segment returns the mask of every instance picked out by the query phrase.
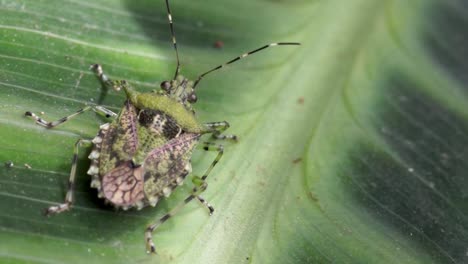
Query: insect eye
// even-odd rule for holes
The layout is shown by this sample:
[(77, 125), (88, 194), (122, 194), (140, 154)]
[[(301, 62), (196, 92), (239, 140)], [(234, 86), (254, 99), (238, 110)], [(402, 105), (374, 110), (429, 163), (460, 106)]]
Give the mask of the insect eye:
[(191, 103), (195, 103), (197, 101), (197, 97), (195, 93), (192, 93), (188, 96), (187, 101)]
[(171, 87), (171, 85), (169, 81), (163, 81), (160, 86), (162, 90), (163, 90), (167, 92), (169, 92), (169, 91)]

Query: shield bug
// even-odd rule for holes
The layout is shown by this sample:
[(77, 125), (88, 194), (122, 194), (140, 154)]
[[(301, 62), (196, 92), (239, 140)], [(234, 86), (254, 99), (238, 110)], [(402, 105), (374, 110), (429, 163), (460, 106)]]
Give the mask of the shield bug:
[(210, 73), (259, 51), (278, 45), (299, 45), (299, 43), (289, 42), (272, 43), (243, 54), (201, 74), (193, 82), (180, 74), (179, 58), (169, 2), (166, 0), (167, 16), (177, 63), (175, 74), (173, 80), (161, 82), (159, 91), (144, 93), (137, 92), (126, 80), (111, 80), (103, 71), (102, 65), (94, 64), (90, 67), (105, 88), (112, 88), (117, 91), (123, 90), (127, 96), (121, 111), (117, 114), (99, 105), (89, 105), (66, 117), (50, 122), (29, 111), (24, 114), (34, 119), (36, 123), (47, 128), (53, 128), (84, 112), (91, 110), (113, 120), (100, 126), (97, 136), (91, 140), (79, 139), (75, 144), (67, 193), (63, 203), (47, 208), (46, 212), (48, 215), (60, 213), (69, 210), (74, 202), (74, 187), (79, 149), (84, 146), (93, 146), (89, 156), (91, 163), (88, 173), (92, 178), (91, 187), (96, 188), (99, 196), (116, 208), (126, 210), (130, 208), (140, 209), (146, 206), (156, 206), (159, 200), (170, 195), (177, 186), (182, 184), (187, 175), (191, 172), (191, 155), (196, 145), (201, 144), (205, 151), (217, 151), (217, 156), (201, 177), (193, 177), (194, 186), (190, 194), (177, 206), (147, 228), (145, 234), (146, 245), (148, 252), (155, 252), (155, 246), (152, 239), (152, 234), (155, 229), (174, 215), (186, 204), (195, 199), (200, 201), (212, 214), (214, 210), (200, 195), (207, 187), (207, 177), (223, 155), (223, 145), (210, 142), (200, 142), (203, 135), (208, 134), (219, 140), (237, 140), (237, 136), (222, 134), (230, 126), (226, 121), (203, 123), (198, 120), (192, 107), (197, 100), (195, 89), (204, 76)]

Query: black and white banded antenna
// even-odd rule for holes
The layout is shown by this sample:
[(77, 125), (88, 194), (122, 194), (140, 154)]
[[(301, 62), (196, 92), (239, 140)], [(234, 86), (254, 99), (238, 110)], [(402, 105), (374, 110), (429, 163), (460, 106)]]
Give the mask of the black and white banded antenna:
[(296, 42), (278, 42), (276, 43), (272, 43), (268, 44), (256, 49), (243, 54), (225, 63), (215, 67), (208, 71), (198, 76), (193, 86), (194, 89), (202, 79), (205, 76), (210, 73), (220, 69), (226, 66), (235, 62), (251, 55), (262, 50), (266, 49), (270, 47), (282, 45), (300, 45), (300, 43)]
[(167, 13), (168, 17), (169, 25), (170, 27), (171, 35), (173, 46), (175, 50), (177, 62), (177, 65), (174, 77), (175, 80), (178, 75), (179, 75), (180, 69), (180, 63), (179, 56), (178, 52), (176, 39), (173, 24), (172, 17), (169, 4), (169, 0), (166, 0)]

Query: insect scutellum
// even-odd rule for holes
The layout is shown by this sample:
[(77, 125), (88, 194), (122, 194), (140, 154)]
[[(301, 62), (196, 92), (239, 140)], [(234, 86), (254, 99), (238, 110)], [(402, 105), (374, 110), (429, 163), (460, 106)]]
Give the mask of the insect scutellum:
[(268, 44), (234, 58), (201, 74), (193, 82), (179, 74), (181, 69), (169, 0), (165, 0), (172, 41), (177, 61), (176, 71), (172, 80), (161, 82), (159, 91), (147, 93), (137, 92), (126, 80), (112, 80), (105, 74), (100, 64), (93, 64), (90, 68), (96, 75), (103, 86), (124, 91), (127, 99), (118, 115), (100, 105), (89, 105), (66, 117), (50, 122), (29, 111), (24, 114), (33, 118), (36, 123), (47, 128), (55, 127), (86, 111), (91, 110), (112, 120), (108, 123), (101, 125), (96, 137), (91, 140), (79, 139), (75, 144), (67, 194), (63, 203), (50, 207), (45, 211), (48, 215), (60, 213), (69, 210), (73, 204), (75, 180), (79, 148), (85, 146), (94, 146), (89, 156), (91, 163), (88, 173), (92, 178), (91, 187), (98, 189), (98, 196), (115, 207), (126, 210), (133, 207), (140, 209), (146, 206), (156, 206), (159, 200), (170, 195), (175, 188), (183, 183), (185, 178), (192, 171), (191, 162), (192, 151), (199, 142), (204, 150), (217, 152), (215, 159), (200, 177), (193, 176), (192, 181), (194, 186), (190, 194), (178, 205), (146, 228), (145, 239), (148, 252), (156, 252), (152, 237), (153, 231), (183, 208), (186, 204), (195, 199), (205, 206), (211, 215), (215, 209), (200, 195), (208, 186), (206, 179), (223, 155), (224, 150), (223, 145), (209, 141), (200, 143), (202, 135), (209, 134), (216, 140), (237, 140), (237, 136), (222, 134), (230, 125), (225, 121), (202, 123), (196, 118), (192, 105), (197, 102), (196, 87), (206, 75), (255, 53), (273, 46), (284, 45), (301, 45), (295, 42), (280, 42)]

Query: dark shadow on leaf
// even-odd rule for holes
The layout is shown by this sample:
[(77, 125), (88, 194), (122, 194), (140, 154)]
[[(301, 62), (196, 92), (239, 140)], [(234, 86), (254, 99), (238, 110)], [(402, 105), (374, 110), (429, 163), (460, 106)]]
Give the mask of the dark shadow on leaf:
[(350, 154), (351, 160), (353, 182), (360, 188), (350, 188), (355, 199), (365, 207), (378, 219), (397, 230), (408, 240), (420, 245), (436, 261), (442, 263), (466, 263), (468, 259), (466, 252), (468, 241), (468, 180), (466, 176), (468, 171), (468, 123), (462, 118), (420, 92), (416, 83), (409, 81), (404, 75), (396, 75), (385, 83), (385, 93), (378, 112), (372, 122), (375, 128), (394, 153), (385, 152), (367, 143), (356, 146)]
[[(12, 168), (0, 167), (0, 173), (3, 181), (9, 181), (8, 189), (0, 188), (2, 195), (2, 202), (0, 208), (3, 213), (0, 219), (0, 225), (4, 228), (23, 233), (31, 233), (39, 236), (54, 237), (89, 243), (111, 244), (127, 234), (133, 234), (137, 231), (141, 231), (141, 251), (144, 252), (144, 243), (143, 234), (147, 225), (155, 220), (155, 211), (166, 212), (168, 207), (165, 201), (161, 201), (156, 208), (147, 207), (140, 211), (134, 210), (124, 211), (115, 209), (111, 206), (104, 204), (103, 199), (98, 199), (96, 189), (90, 188), (90, 178), (86, 173), (90, 161), (83, 157), (79, 159), (78, 165), (76, 184), (75, 207), (67, 212), (47, 217), (44, 213), (46, 208), (57, 203), (63, 202), (67, 189), (68, 176), (54, 173), (33, 171), (29, 169), (22, 168), (21, 165)], [(29, 173), (34, 173), (34, 178), (27, 177)], [(84, 149), (85, 154), (89, 154), (89, 150)], [(71, 169), (67, 167), (63, 171)]]
[(466, 85), (462, 86), (468, 89), (468, 61), (468, 1), (456, 0), (452, 1), (436, 1), (427, 17), (427, 29), (424, 36), (424, 42), (428, 49), (433, 55), (434, 59), (439, 63), (458, 80)]

